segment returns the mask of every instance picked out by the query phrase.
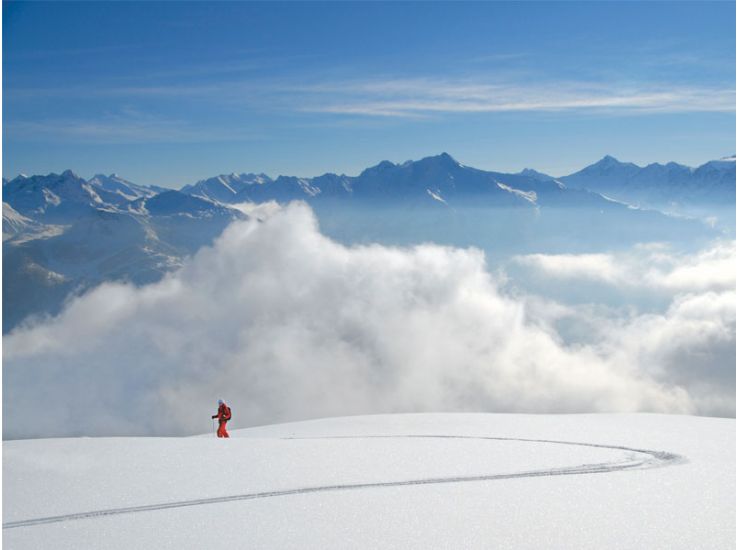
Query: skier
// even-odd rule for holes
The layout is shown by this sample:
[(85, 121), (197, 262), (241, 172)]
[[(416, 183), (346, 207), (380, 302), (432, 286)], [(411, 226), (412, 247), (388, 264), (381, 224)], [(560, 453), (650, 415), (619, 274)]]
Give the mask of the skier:
[(231, 410), (225, 403), (221, 398), (218, 402), (218, 410), (217, 414), (212, 416), (213, 419), (218, 418), (219, 426), (217, 432), (217, 437), (222, 438), (229, 438), (229, 435), (226, 429), (226, 424), (231, 418)]

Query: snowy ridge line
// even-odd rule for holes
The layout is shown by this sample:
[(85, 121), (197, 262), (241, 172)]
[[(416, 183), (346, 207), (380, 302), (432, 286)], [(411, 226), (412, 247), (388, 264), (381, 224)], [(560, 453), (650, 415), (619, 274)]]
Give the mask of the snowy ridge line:
[(323, 492), (450, 483), (456, 483), (503, 480), (520, 478), (607, 473), (627, 470), (656, 468), (684, 463), (688, 460), (680, 455), (666, 452), (600, 444), (564, 441), (482, 436), (444, 435), (410, 435), (329, 436), (315, 437), (284, 437), (279, 439), (290, 440), (340, 439), (401, 438), (465, 439), (531, 442), (602, 448), (625, 451), (645, 455), (640, 458), (631, 457), (621, 461), (591, 464), (583, 464), (577, 466), (503, 474), (443, 477), (408, 480), (330, 485), (261, 492), (246, 494), (126, 507), (99, 510), (23, 520), (3, 523), (3, 529), (7, 529), (125, 514), (256, 499)]

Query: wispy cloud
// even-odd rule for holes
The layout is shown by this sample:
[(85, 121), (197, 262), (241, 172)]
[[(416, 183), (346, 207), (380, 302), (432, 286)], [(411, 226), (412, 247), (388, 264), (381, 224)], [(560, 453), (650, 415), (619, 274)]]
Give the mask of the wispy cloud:
[[(10, 89), (7, 94), (14, 100), (44, 97), (69, 98), (108, 97), (142, 99), (209, 100), (229, 107), (341, 115), (358, 115), (370, 117), (420, 117), (432, 115), (467, 113), (538, 112), (630, 113), (641, 114), (687, 112), (735, 112), (735, 87), (686, 86), (677, 84), (587, 81), (536, 81), (526, 78), (519, 81), (500, 81), (471, 77), (452, 79), (424, 78), (388, 78), (319, 80), (315, 77), (298, 81), (291, 77), (282, 79), (236, 78), (211, 80), (207, 82), (157, 82), (145, 84), (86, 86), (34, 89)], [(247, 69), (248, 65), (223, 66), (212, 70), (227, 72)]]
[(141, 50), (142, 46), (138, 44), (120, 44), (116, 45), (82, 47), (78, 48), (63, 48), (32, 50), (20, 52), (12, 50), (7, 51), (7, 61), (14, 61), (16, 60), (23, 61), (47, 59), (54, 59), (74, 57), (86, 57), (91, 55), (110, 54), (115, 54), (123, 52), (136, 52)]
[(213, 128), (194, 124), (186, 120), (166, 118), (131, 109), (126, 109), (92, 118), (77, 119), (73, 118), (62, 118), (31, 121), (13, 121), (5, 124), (4, 132), (15, 139), (22, 140), (42, 141), (46, 139), (57, 141), (62, 138), (77, 142), (114, 144), (119, 143), (190, 143), (217, 142), (237, 139), (242, 140), (255, 137), (247, 132), (232, 128)]
[[(4, 133), (17, 139), (38, 141), (62, 137), (80, 142), (207, 142), (251, 138), (238, 128), (219, 128), (197, 117), (204, 105), (223, 114), (222, 120), (237, 120), (245, 115), (288, 115), (293, 124), (305, 122), (293, 115), (319, 116), (321, 124), (349, 121), (365, 124), (369, 121), (400, 120), (448, 117), (472, 114), (519, 113), (622, 114), (649, 115), (662, 113), (717, 112), (731, 113), (735, 111), (735, 88), (708, 87), (655, 84), (626, 84), (612, 85), (602, 82), (532, 81), (528, 78), (497, 81), (481, 78), (403, 78), (381, 77), (364, 79), (312, 77), (297, 81), (294, 76), (283, 78), (211, 78), (185, 82), (173, 82), (169, 76), (176, 76), (176, 71), (164, 78), (152, 79), (150, 83), (122, 82), (27, 89), (9, 88), (6, 95), (9, 101), (59, 101), (102, 100), (137, 106), (135, 112), (119, 111), (112, 114), (89, 114), (84, 117), (44, 116), (7, 117)], [(212, 69), (215, 73), (248, 70), (249, 64), (226, 65)], [(157, 113), (172, 112), (173, 105), (178, 117), (166, 118)]]
[(735, 108), (735, 89), (659, 85), (621, 86), (584, 82), (548, 82), (517, 84), (490, 83), (471, 80), (453, 81), (426, 79), (335, 83), (307, 88), (313, 95), (301, 110), (337, 114), (375, 116), (418, 116), (443, 113), (482, 113), (534, 111), (631, 112), (644, 114), (666, 112), (733, 112)]

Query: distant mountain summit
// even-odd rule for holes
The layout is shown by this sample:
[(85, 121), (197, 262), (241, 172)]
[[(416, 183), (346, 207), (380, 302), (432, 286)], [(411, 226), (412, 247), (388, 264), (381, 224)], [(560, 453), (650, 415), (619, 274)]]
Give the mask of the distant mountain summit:
[(233, 174), (227, 175), (221, 175), (199, 181), (192, 185), (186, 185), (180, 190), (184, 193), (202, 197), (208, 199), (227, 203), (236, 202), (236, 197), (249, 186), (254, 185), (259, 185), (273, 181), (269, 177), (264, 174)]
[(621, 162), (613, 156), (607, 155), (598, 161), (571, 175), (560, 178), (568, 187), (577, 188), (585, 188), (599, 192), (601, 188), (607, 187), (611, 185), (618, 185), (634, 176), (640, 169), (638, 166), (632, 163)]
[(14, 210), (23, 215), (44, 222), (55, 222), (88, 213), (99, 205), (116, 204), (118, 198), (101, 189), (95, 188), (70, 170), (67, 170), (60, 174), (52, 173), (45, 176), (19, 176), (7, 183), (3, 190), (3, 200), (9, 204)]
[(529, 178), (536, 179), (542, 181), (555, 180), (555, 178), (549, 175), (535, 170), (530, 168), (526, 168), (519, 172), (518, 175)]
[(114, 174), (107, 176), (99, 174), (88, 180), (84, 180), (69, 169), (60, 174), (53, 173), (46, 175), (20, 176), (6, 183), (3, 190), (3, 201), (19, 214), (40, 223), (57, 223), (62, 224), (75, 223), (81, 218), (101, 212), (130, 215), (171, 215), (182, 214), (191, 215), (206, 212), (210, 215), (214, 212), (223, 212), (223, 207), (215, 201), (170, 189), (135, 184)]
[(735, 203), (736, 181), (735, 156), (708, 162), (696, 168), (692, 168), (673, 162), (665, 164), (653, 163), (642, 168), (632, 163), (623, 163), (610, 156), (606, 156), (598, 162), (572, 174), (559, 179), (571, 188), (588, 189), (633, 204), (656, 208), (693, 207), (704, 205), (723, 205), (727, 203)]
[(87, 182), (98, 188), (111, 193), (117, 193), (125, 200), (134, 200), (143, 197), (152, 196), (167, 189), (161, 188), (162, 187), (138, 185), (122, 178), (116, 174), (112, 174), (108, 176), (101, 174), (97, 174)]

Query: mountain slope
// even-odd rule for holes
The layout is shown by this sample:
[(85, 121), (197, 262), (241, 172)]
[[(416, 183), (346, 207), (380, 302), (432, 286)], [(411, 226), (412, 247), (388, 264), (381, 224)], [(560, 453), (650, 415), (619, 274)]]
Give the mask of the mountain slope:
[(246, 217), (240, 211), (203, 199), (171, 190), (156, 194), (154, 189), (134, 184), (116, 176), (106, 177), (97, 176), (88, 182), (68, 170), (62, 174), (15, 178), (4, 187), (3, 238), (3, 332), (8, 332), (29, 315), (56, 314), (71, 292), (80, 293), (105, 281), (123, 280), (141, 284), (157, 281), (165, 274), (181, 265), (185, 257), (213, 241), (231, 221)]
[(71, 218), (88, 214), (98, 208), (110, 208), (120, 203), (120, 196), (88, 183), (68, 169), (61, 174), (50, 174), (46, 176), (17, 177), (6, 184), (3, 190), (3, 198), (12, 208), (21, 214), (40, 222), (49, 223), (61, 223)]
[(3, 234), (3, 241), (12, 237), (20, 233), (34, 231), (40, 226), (31, 219), (22, 215), (15, 210), (7, 203), (3, 201), (3, 226), (2, 230)]
[(247, 188), (268, 183), (272, 181), (269, 177), (263, 174), (235, 174), (221, 175), (215, 177), (200, 181), (192, 185), (186, 185), (180, 190), (185, 193), (215, 201), (227, 203), (237, 202), (236, 196)]
[(101, 174), (97, 174), (87, 182), (96, 187), (112, 193), (117, 193), (125, 200), (129, 201), (144, 197), (149, 197), (167, 190), (163, 188), (154, 186), (145, 186), (139, 185), (124, 179), (116, 174), (112, 174), (108, 176)]

